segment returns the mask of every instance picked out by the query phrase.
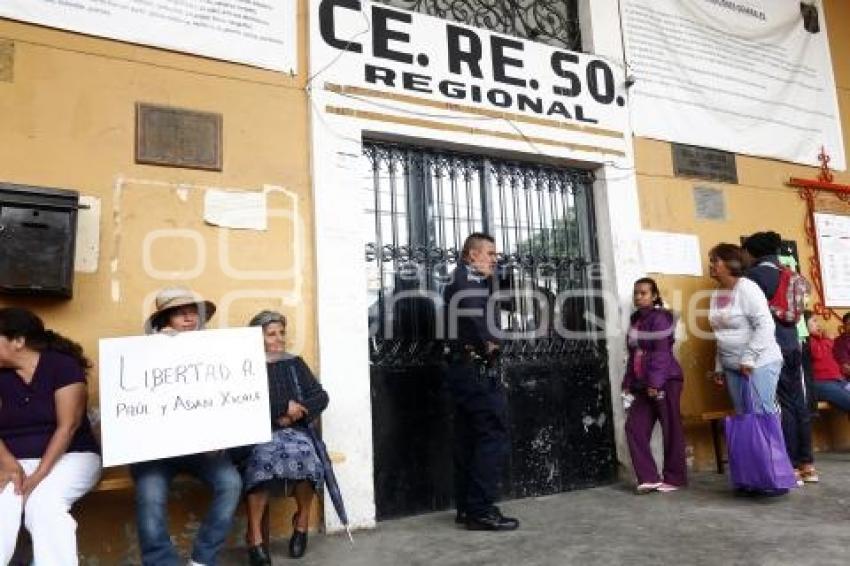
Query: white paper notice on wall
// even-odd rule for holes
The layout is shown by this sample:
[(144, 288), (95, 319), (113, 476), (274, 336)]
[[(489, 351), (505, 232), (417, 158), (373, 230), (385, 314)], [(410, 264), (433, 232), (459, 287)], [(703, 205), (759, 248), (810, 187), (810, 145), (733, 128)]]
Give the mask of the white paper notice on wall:
[(266, 442), (272, 439), (266, 364), (260, 327), (185, 332), (175, 335), (158, 335), (101, 339), (99, 343), (99, 390), (104, 467)]
[(702, 263), (699, 240), (697, 235), (651, 231), (643, 231), (641, 235), (641, 247), (645, 271), (652, 273), (699, 276), (703, 276)]
[(130, 0), (81, 0), (67, 1), (45, 0), (1, 0), (0, 16), (46, 26), (134, 43), (149, 45), (290, 73), (296, 73), (297, 55), (297, 3), (291, 0), (275, 1), (230, 0), (226, 2), (214, 0), (172, 1)]
[(821, 273), (821, 277), (823, 284), (824, 302), (827, 307), (850, 307), (850, 216), (819, 213), (814, 214)]
[(264, 192), (227, 191), (214, 189), (205, 191), (204, 200), (204, 221), (210, 224), (228, 228), (258, 230), (267, 230), (267, 198)]

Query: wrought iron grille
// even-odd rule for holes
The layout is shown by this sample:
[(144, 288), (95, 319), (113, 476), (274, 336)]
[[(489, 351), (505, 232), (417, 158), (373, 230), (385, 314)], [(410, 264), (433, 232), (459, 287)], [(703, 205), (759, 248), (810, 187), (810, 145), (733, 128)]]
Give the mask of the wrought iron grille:
[[(433, 363), (442, 351), (441, 294), (458, 260), (465, 236), (477, 230), (493, 234), (500, 248), (497, 287), (503, 292), (500, 326), (514, 338), (504, 343), (503, 354), (508, 358), (574, 355), (576, 347), (596, 349), (593, 318), (602, 319), (602, 305), (598, 296), (599, 282), (593, 275), (597, 262), (590, 186), (593, 180), (590, 172), (412, 147), (370, 142), (363, 145), (372, 171), (366, 211), (374, 227), (373, 239), (366, 246), (370, 296), (371, 360), (376, 365), (400, 366)], [(588, 332), (590, 340), (581, 342), (566, 340), (563, 330)]]
[[(369, 177), (361, 191), (363, 208), (374, 234), (366, 249), (370, 297), (370, 352), (376, 507), (379, 520), (448, 508), (452, 501), (452, 405), (442, 384), (441, 293), (459, 258), (464, 238), (477, 229), (494, 235), (500, 251), (497, 284), (510, 298), (502, 303), (501, 328), (515, 331), (515, 338), (502, 342), (502, 377), (508, 393), (512, 445), (503, 490), (506, 497), (535, 496), (606, 483), (617, 477), (605, 339), (594, 333), (590, 319), (603, 317), (602, 301), (594, 298), (599, 283), (593, 272), (598, 264), (593, 221), (592, 174), (584, 171), (415, 147), (367, 141), (364, 145)], [(530, 301), (524, 291), (535, 291), (542, 300)], [(581, 332), (570, 336), (558, 330), (566, 329)]]
[(574, 51), (581, 51), (581, 39), (577, 0), (378, 0), (386, 4), (451, 20), (477, 27), (531, 40)]

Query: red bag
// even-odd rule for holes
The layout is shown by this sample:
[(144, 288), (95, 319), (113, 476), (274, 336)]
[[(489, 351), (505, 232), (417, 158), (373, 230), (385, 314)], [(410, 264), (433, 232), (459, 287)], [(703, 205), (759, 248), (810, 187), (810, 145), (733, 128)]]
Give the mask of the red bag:
[(779, 267), (772, 263), (765, 263), (779, 270), (779, 281), (773, 297), (768, 300), (769, 309), (777, 322), (785, 326), (795, 326), (804, 315), (806, 295), (810, 292), (810, 285), (804, 277), (795, 271), (785, 266)]

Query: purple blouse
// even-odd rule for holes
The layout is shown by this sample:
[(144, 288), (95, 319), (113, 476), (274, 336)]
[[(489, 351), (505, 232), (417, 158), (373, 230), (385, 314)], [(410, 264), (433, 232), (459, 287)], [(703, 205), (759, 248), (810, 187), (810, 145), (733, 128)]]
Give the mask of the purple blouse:
[[(42, 457), (57, 427), (55, 391), (75, 383), (86, 383), (85, 371), (72, 356), (48, 350), (41, 353), (31, 383), (25, 383), (12, 368), (0, 368), (0, 438), (8, 450), (18, 459), (38, 459)], [(84, 414), (83, 421), (77, 430), (66, 452), (99, 452), (99, 447), (93, 435), (88, 416)]]
[(627, 345), (629, 355), (623, 385), (623, 390), (641, 389), (648, 387), (661, 389), (668, 380), (683, 380), (683, 372), (673, 353), (675, 320), (671, 312), (660, 308), (644, 308), (634, 313), (627, 338)]

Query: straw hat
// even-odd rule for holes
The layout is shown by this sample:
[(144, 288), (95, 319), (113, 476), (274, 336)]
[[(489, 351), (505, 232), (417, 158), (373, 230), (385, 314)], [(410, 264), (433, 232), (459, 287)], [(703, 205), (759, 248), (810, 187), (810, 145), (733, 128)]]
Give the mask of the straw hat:
[(146, 321), (145, 330), (149, 331), (161, 329), (166, 323), (171, 310), (188, 305), (195, 305), (204, 324), (210, 320), (216, 311), (216, 305), (210, 301), (201, 299), (199, 295), (184, 287), (169, 287), (161, 290), (157, 295), (155, 301), (155, 310)]

